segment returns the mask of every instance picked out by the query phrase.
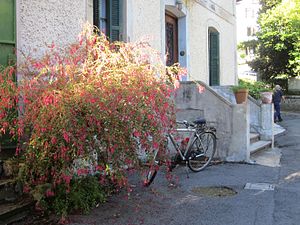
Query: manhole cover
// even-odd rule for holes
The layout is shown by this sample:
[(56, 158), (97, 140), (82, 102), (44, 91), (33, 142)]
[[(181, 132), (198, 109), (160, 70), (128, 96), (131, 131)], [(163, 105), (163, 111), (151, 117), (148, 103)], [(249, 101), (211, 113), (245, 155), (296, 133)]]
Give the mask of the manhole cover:
[(210, 187), (195, 187), (191, 190), (193, 193), (198, 194), (205, 196), (218, 197), (222, 197), (231, 196), (237, 194), (237, 193), (234, 189), (224, 186), (212, 186)]
[(273, 191), (275, 188), (275, 186), (271, 184), (267, 183), (247, 183), (244, 188), (244, 189), (257, 190), (263, 190), (261, 191), (269, 190)]

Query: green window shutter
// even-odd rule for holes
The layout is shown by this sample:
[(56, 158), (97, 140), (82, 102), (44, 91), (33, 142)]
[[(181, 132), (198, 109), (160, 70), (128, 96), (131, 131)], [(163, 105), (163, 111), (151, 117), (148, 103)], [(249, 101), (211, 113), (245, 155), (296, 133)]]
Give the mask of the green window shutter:
[[(15, 10), (16, 12), (15, 0), (0, 0), (0, 70), (8, 65), (15, 64), (16, 58), (15, 52), (16, 34), (16, 15)], [(5, 149), (15, 149), (17, 144), (15, 140), (11, 140), (11, 136), (7, 133), (0, 137), (0, 149), (4, 150)], [(16, 117), (18, 114), (17, 108), (13, 108), (8, 111), (12, 118)], [(3, 153), (6, 154), (8, 153)]]
[(0, 0), (0, 65), (4, 66), (15, 63), (14, 62), (14, 58), (15, 52), (14, 54), (15, 42), (15, 10), (15, 1), (13, 0)]
[(210, 80), (209, 84), (212, 86), (220, 85), (220, 76), (219, 59), (220, 61), (219, 52), (219, 33), (217, 32), (210, 32), (209, 35), (209, 67), (209, 72)]
[(109, 37), (112, 42), (115, 41), (121, 41), (122, 39), (123, 27), (122, 15), (123, 7), (123, 0), (93, 0), (93, 6), (94, 10), (93, 21), (94, 25), (96, 26), (104, 33)]
[(122, 9), (122, 0), (111, 0), (110, 3), (110, 38), (112, 42), (115, 41), (120, 41), (122, 40), (121, 36), (122, 32)]

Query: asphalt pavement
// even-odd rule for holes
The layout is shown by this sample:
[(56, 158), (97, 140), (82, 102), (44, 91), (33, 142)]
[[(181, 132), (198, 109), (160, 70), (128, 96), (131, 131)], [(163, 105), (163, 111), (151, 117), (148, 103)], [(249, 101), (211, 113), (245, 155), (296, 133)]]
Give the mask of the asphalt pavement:
[[(255, 164), (237, 163), (224, 163), (213, 165), (198, 173), (188, 172), (183, 165), (175, 169), (171, 180), (166, 178), (166, 173), (164, 169), (160, 170), (153, 184), (147, 188), (143, 187), (135, 178), (132, 182), (132, 191), (129, 195), (124, 192), (113, 196), (104, 204), (95, 209), (88, 215), (70, 215), (70, 225), (96, 225), (100, 224), (111, 225), (190, 225), (300, 225), (300, 114), (284, 113), (283, 120), (280, 124), (287, 132), (275, 138), (275, 148), (262, 156), (265, 158), (256, 157)], [(268, 161), (277, 163), (259, 163)]]

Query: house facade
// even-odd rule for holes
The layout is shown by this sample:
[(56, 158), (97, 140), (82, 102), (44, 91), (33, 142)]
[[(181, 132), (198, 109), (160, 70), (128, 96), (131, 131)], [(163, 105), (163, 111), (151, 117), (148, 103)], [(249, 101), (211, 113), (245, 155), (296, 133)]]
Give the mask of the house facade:
[[(1, 51), (1, 64), (8, 64), (7, 58), (13, 48), (20, 52), (37, 56), (41, 56), (47, 44), (53, 43), (63, 46), (73, 42), (77, 39), (83, 25), (86, 21), (97, 26), (113, 40), (132, 42), (145, 39), (166, 58), (166, 64), (171, 64), (177, 62), (188, 69), (187, 80), (200, 80), (210, 85), (229, 85), (237, 82), (236, 73), (237, 69), (236, 60), (236, 41), (235, 0), (185, 0), (106, 0), (47, 0), (43, 1), (35, 0), (3, 0), (0, 4), (1, 8), (0, 19), (0, 45), (7, 48), (6, 52)], [(21, 53), (17, 57), (20, 62)]]
[(252, 71), (250, 67), (247, 62), (252, 61), (255, 56), (255, 45), (256, 47), (255, 41), (257, 40), (256, 33), (258, 30), (258, 26), (257, 22), (259, 10), (261, 6), (259, 0), (239, 0), (236, 5), (237, 33), (237, 44), (244, 42), (244, 46), (243, 49), (240, 49), (238, 55), (238, 74), (239, 78), (243, 78), (252, 80), (257, 81), (257, 76), (256, 72)]
[[(76, 41), (86, 21), (95, 25), (113, 41), (119, 40), (129, 42), (144, 40), (148, 41), (152, 47), (158, 50), (167, 65), (179, 62), (182, 66), (187, 68), (186, 84), (182, 85), (176, 99), (178, 111), (177, 118), (191, 120), (200, 117), (204, 117), (217, 128), (218, 142), (217, 157), (229, 161), (248, 161), (250, 153), (249, 141), (251, 124), (249, 107), (245, 104), (238, 105), (225, 99), (232, 96), (222, 89), (216, 91), (218, 87), (231, 85), (237, 83), (236, 18), (236, 0), (104, 0), (5, 0), (1, 0), (0, 5), (0, 63), (6, 65), (10, 63), (15, 48), (17, 54), (17, 62), (22, 62), (22, 56), (28, 54), (34, 57), (40, 57), (47, 48), (47, 45), (65, 46)], [(198, 80), (206, 93), (199, 93), (198, 88), (194, 88), (194, 80)], [(263, 109), (258, 108), (259, 114), (266, 114)], [(258, 122), (258, 127), (266, 127)], [(7, 51), (2, 51), (4, 45)], [(267, 107), (270, 112), (272, 107)], [(256, 118), (263, 118), (261, 115)]]
[(261, 6), (259, 0), (239, 0), (236, 5), (236, 9), (237, 11), (236, 16), (238, 21), (237, 22), (237, 42), (240, 43), (238, 42), (248, 41), (256, 39), (255, 35), (258, 30), (258, 26), (257, 21), (258, 17), (258, 13)]

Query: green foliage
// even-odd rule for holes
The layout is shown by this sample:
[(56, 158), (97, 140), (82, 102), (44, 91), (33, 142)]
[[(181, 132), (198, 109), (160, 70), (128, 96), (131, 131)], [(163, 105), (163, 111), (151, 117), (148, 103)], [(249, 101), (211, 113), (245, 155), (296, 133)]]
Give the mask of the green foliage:
[(261, 7), (260, 12), (263, 13), (270, 9), (274, 8), (274, 7), (282, 2), (282, 0), (260, 0), (260, 3)]
[(250, 41), (246, 41), (239, 43), (238, 48), (240, 50), (248, 48), (253, 49), (255, 49), (257, 46), (257, 40), (248, 40)]
[(300, 73), (300, 0), (291, 0), (289, 1), (264, 1), (266, 8), (261, 13), (258, 20), (260, 30), (257, 34), (259, 46), (257, 56), (255, 60), (249, 64), (254, 70), (259, 72), (263, 80), (268, 81), (273, 81), (278, 75), (283, 75), (290, 77), (298, 76)]
[(246, 54), (245, 53), (241, 53), (240, 56), (243, 60), (244, 59), (246, 58)]
[(246, 87), (249, 91), (249, 96), (250, 94), (253, 98), (258, 99), (260, 98), (260, 93), (263, 92), (267, 92), (272, 91), (272, 90), (269, 85), (264, 82), (258, 81), (252, 81), (244, 80), (240, 79), (239, 82), (240, 85)]
[[(63, 184), (59, 185), (57, 188), (56, 194), (52, 196), (51, 195), (41, 203), (42, 205), (51, 206), (49, 209), (55, 212), (59, 215), (65, 216), (69, 213), (73, 211), (79, 211), (85, 213), (87, 213), (98, 204), (104, 202), (109, 194), (110, 195), (112, 187), (101, 185), (99, 183), (99, 179), (95, 176), (86, 176), (88, 177), (83, 177), (72, 181), (69, 187)], [(66, 193), (66, 188), (70, 190)]]
[(234, 93), (240, 90), (247, 89), (247, 86), (244, 84), (239, 82), (239, 84), (237, 85), (231, 86), (231, 88), (230, 88)]

